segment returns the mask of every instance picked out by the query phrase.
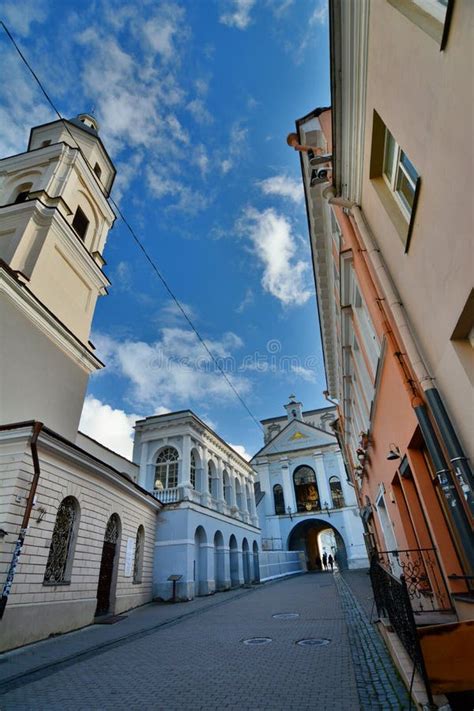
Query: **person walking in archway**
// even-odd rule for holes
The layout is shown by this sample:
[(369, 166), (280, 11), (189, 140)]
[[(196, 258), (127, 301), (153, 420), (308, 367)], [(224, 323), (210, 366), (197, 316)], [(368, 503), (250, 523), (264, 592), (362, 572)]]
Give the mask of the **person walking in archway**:
[(334, 560), (332, 554), (329, 554), (329, 555), (327, 560), (331, 570), (332, 573), (334, 569)]
[(328, 558), (326, 551), (325, 550), (322, 557), (323, 569), (324, 570), (328, 569), (327, 568)]

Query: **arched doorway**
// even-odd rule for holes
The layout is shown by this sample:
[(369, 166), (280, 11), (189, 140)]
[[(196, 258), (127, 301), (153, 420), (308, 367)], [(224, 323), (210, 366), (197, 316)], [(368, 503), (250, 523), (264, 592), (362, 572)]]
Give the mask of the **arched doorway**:
[(120, 519), (118, 515), (114, 512), (109, 519), (105, 530), (97, 592), (97, 605), (95, 615), (100, 616), (108, 613), (110, 609), (110, 603), (112, 584), (116, 581), (116, 576), (118, 557), (117, 552), (119, 548), (121, 530)]
[(245, 584), (250, 584), (251, 580), (250, 554), (248, 541), (245, 537), (242, 542), (243, 567), (244, 581)]
[(198, 526), (195, 533), (195, 545), (194, 568), (194, 592), (195, 596), (204, 595), (207, 593), (207, 566), (206, 551), (207, 537), (204, 529), (202, 526)]
[(336, 528), (326, 521), (314, 518), (310, 518), (297, 524), (292, 530), (288, 539), (288, 550), (303, 550), (306, 555), (306, 559), (308, 570), (322, 570), (322, 556), (325, 548), (327, 554), (331, 553), (339, 568), (343, 568), (347, 567), (347, 557), (346, 548), (342, 536)]
[(231, 586), (236, 587), (240, 585), (239, 566), (239, 555), (237, 543), (235, 536), (233, 534), (230, 536), (229, 545), (230, 564)]
[(225, 562), (224, 541), (222, 531), (216, 531), (214, 538), (214, 559), (215, 581), (216, 591), (225, 590)]

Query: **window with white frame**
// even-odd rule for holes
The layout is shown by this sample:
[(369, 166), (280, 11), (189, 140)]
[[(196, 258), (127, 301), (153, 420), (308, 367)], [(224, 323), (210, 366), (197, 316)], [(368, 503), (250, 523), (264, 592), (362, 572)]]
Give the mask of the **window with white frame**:
[(447, 42), (454, 0), (388, 0), (388, 2), (437, 42), (439, 46), (440, 50), (444, 50)]
[(177, 487), (178, 482), (178, 460), (179, 456), (177, 450), (172, 447), (167, 447), (159, 453), (156, 461), (155, 476), (155, 489), (160, 490)]
[(416, 192), (419, 176), (415, 168), (405, 153), (398, 144), (388, 129), (386, 127), (385, 132), (385, 139), (383, 165), (383, 176), (399, 203), (401, 208), (408, 220), (410, 219), (412, 210), (414, 206)]

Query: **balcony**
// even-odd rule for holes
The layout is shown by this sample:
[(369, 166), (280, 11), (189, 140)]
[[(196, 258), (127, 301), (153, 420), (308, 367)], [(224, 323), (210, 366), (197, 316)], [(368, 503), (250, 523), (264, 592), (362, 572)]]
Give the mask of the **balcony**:
[(217, 499), (213, 497), (207, 492), (202, 493), (189, 487), (181, 486), (161, 489), (155, 488), (152, 493), (154, 497), (164, 504), (176, 504), (185, 501), (197, 503), (225, 515), (253, 526), (258, 526), (258, 517), (238, 508), (237, 506), (229, 504), (223, 500)]

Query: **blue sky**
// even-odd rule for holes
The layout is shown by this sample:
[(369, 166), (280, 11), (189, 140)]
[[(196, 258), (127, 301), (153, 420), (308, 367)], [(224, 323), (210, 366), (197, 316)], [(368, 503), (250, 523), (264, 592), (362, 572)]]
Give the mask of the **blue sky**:
[[(119, 172), (113, 194), (160, 269), (257, 419), (283, 414), (282, 405), (293, 391), (308, 408), (323, 406), (324, 375), (298, 155), (287, 147), (285, 137), (294, 127), (294, 121), (317, 106), (329, 105), (328, 29), (326, 3), (321, 0), (191, 0), (176, 2), (46, 2), (27, 0), (23, 3), (3, 2), (2, 17), (37, 72), (62, 114), (67, 117), (93, 109), (101, 126), (100, 133)], [(263, 436), (211, 362), (118, 219), (105, 247), (106, 271), (112, 282), (109, 296), (99, 300), (91, 337), (108, 368), (91, 378), (81, 426), (88, 434), (125, 453), (129, 453), (134, 418), (190, 407), (228, 441), (251, 454), (261, 447)], [(25, 151), (29, 127), (55, 118), (4, 36), (0, 37), (0, 60), (6, 80), (0, 86), (1, 155)]]

